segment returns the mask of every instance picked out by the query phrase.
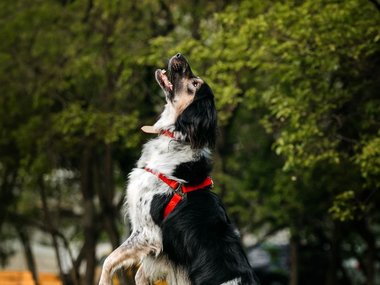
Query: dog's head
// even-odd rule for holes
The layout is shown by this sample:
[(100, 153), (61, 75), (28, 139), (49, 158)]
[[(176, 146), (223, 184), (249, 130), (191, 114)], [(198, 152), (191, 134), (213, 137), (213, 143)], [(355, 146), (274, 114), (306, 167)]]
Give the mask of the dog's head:
[(155, 74), (156, 79), (166, 96), (167, 103), (174, 119), (174, 132), (179, 133), (180, 138), (190, 143), (192, 148), (201, 148), (205, 146), (213, 147), (215, 143), (216, 131), (216, 111), (214, 103), (214, 96), (210, 87), (199, 77), (194, 75), (187, 60), (182, 54), (178, 53), (169, 60), (167, 71), (159, 69)]

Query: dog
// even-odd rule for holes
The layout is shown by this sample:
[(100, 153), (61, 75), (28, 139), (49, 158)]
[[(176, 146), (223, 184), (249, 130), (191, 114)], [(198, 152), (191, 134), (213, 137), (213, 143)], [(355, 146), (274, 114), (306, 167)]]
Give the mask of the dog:
[(169, 285), (246, 285), (257, 284), (256, 278), (248, 261), (240, 241), (239, 233), (228, 218), (226, 211), (217, 195), (212, 192), (213, 183), (209, 175), (212, 169), (211, 150), (215, 144), (217, 128), (217, 116), (212, 89), (204, 80), (194, 75), (187, 60), (182, 54), (178, 53), (169, 60), (167, 71), (159, 69), (155, 71), (155, 78), (165, 95), (166, 105), (159, 119), (152, 127), (146, 126), (142, 128), (145, 132), (159, 134), (144, 145), (142, 154), (129, 176), (125, 205), (132, 227), (132, 232), (129, 238), (106, 258), (103, 266), (99, 284), (108, 285), (112, 283), (111, 277), (118, 268), (141, 264), (134, 278), (137, 285), (148, 285), (158, 279), (166, 279)]

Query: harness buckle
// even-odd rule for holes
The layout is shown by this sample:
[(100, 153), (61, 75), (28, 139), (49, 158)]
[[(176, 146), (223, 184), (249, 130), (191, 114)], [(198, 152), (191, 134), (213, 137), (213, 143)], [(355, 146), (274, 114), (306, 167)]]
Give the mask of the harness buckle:
[(180, 196), (182, 197), (180, 198), (183, 198), (187, 195), (183, 192), (183, 188), (182, 190), (183, 183), (179, 182), (178, 183), (178, 187), (173, 191)]

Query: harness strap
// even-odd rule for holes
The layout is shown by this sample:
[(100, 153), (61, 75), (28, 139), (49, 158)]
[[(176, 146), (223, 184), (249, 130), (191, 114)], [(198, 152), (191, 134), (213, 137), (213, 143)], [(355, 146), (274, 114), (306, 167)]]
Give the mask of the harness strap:
[(147, 168), (145, 167), (144, 169), (149, 172), (155, 175), (156, 176), (165, 183), (171, 188), (174, 190), (175, 190), (179, 187), (180, 183), (177, 181), (169, 178), (163, 174), (161, 173), (156, 172), (149, 168)]
[(173, 189), (175, 193), (169, 202), (166, 206), (164, 212), (164, 219), (170, 214), (187, 193), (205, 188), (205, 187), (212, 186), (213, 184), (211, 177), (207, 177), (203, 182), (197, 185), (189, 186), (187, 186), (173, 179), (168, 178), (168, 177), (161, 173), (151, 170), (153, 169), (147, 168), (145, 167), (144, 169), (149, 172), (153, 174), (166, 184), (171, 188)]
[(166, 206), (164, 210), (163, 218), (165, 219), (175, 208), (179, 202), (183, 199), (182, 196), (176, 193), (175, 192), (173, 196), (170, 200)]

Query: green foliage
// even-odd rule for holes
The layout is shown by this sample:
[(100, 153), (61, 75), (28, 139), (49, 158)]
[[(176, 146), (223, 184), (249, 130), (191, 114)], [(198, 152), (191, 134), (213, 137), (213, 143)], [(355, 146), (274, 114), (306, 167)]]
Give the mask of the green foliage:
[[(48, 202), (55, 206), (53, 216), (57, 225), (66, 225), (73, 240), (85, 236), (78, 223), (78, 215), (71, 210), (97, 200), (93, 213), (105, 215), (112, 208), (111, 215), (120, 210), (113, 203), (123, 190), (126, 172), (132, 167), (145, 137), (139, 133), (140, 126), (154, 121), (163, 103), (153, 76), (155, 68), (162, 68), (169, 57), (180, 51), (186, 55), (196, 73), (202, 76), (213, 88), (219, 113), (220, 137), (215, 153), (215, 191), (222, 196), (233, 219), (245, 232), (270, 233), (282, 228), (289, 228), (293, 236), (301, 237), (306, 244), (336, 243), (332, 224), (342, 226), (338, 235), (344, 236), (351, 231), (355, 238), (342, 238), (340, 245), (365, 238), (364, 230), (353, 227), (352, 223), (366, 221), (370, 232), (379, 225), (380, 137), (379, 129), (380, 101), (378, 94), (380, 87), (380, 15), (372, 1), (349, 0), (341, 1), (310, 0), (298, 1), (210, 1), (199, 6), (199, 1), (179, 1), (169, 4), (161, 0), (133, 1), (33, 1), (29, 2), (4, 0), (0, 4), (0, 204), (0, 228), (6, 230), (0, 238), (5, 240), (14, 235), (8, 224), (19, 225), (9, 215), (15, 208), (20, 216), (32, 216), (42, 220), (40, 194), (41, 187), (45, 185)], [(90, 161), (93, 181), (89, 197), (79, 195), (86, 174), (83, 168), (86, 160)], [(105, 177), (107, 157), (110, 161), (111, 177)], [(62, 216), (57, 209), (62, 209), (72, 215)], [(362, 251), (351, 250), (357, 255), (363, 255)], [(110, 200), (111, 206), (100, 203)]]
[[(329, 209), (329, 211), (333, 216), (335, 219), (339, 219), (340, 221), (344, 221), (357, 219), (358, 206), (359, 207), (363, 207), (363, 205), (356, 206), (358, 205), (352, 206), (356, 203), (355, 198), (355, 192), (351, 190), (342, 193), (336, 196), (334, 202), (333, 206)], [(362, 213), (364, 209), (360, 209)]]
[(380, 182), (379, 178), (380, 174), (380, 137), (375, 137), (364, 142), (360, 152), (358, 152), (356, 158), (356, 162), (360, 167), (361, 172), (363, 176), (369, 184), (368, 186), (373, 186), (378, 189), (380, 186)]
[[(378, 153), (374, 151), (378, 136), (375, 117), (379, 115), (378, 101), (376, 92), (379, 82), (375, 80), (367, 79), (367, 74), (378, 73), (376, 66), (370, 62), (378, 60), (380, 32), (378, 28), (380, 24), (378, 12), (371, 3), (352, 0), (335, 2), (325, 1), (279, 2), (256, 5), (250, 1), (244, 1), (239, 5), (232, 5), (223, 12), (216, 15), (213, 21), (205, 20), (202, 24), (202, 38), (198, 42), (186, 40), (177, 45), (177, 49), (188, 51), (197, 68), (202, 69), (216, 92), (218, 107), (220, 111), (222, 125), (227, 123), (233, 113), (228, 111), (233, 110), (241, 104), (254, 108), (265, 108), (261, 121), (266, 130), (276, 137), (273, 147), (275, 152), (285, 158), (283, 169), (287, 172), (295, 172), (302, 177), (301, 172), (312, 170), (318, 163), (333, 164), (343, 168), (356, 161), (361, 167), (364, 178), (374, 175), (378, 179), (377, 165)], [(155, 43), (164, 46), (174, 41), (160, 39)], [(359, 147), (370, 135), (374, 140)]]
[(133, 112), (130, 114), (117, 114), (110, 112), (100, 112), (97, 110), (90, 107), (89, 109), (85, 110), (77, 103), (73, 103), (68, 106), (53, 119), (56, 132), (62, 135), (62, 139), (70, 143), (73, 137), (83, 138), (84, 137), (88, 137), (107, 144), (111, 144), (117, 142), (124, 144), (127, 147), (131, 147), (135, 146), (137, 142), (135, 137), (131, 134), (138, 124), (137, 119), (137, 112)]

